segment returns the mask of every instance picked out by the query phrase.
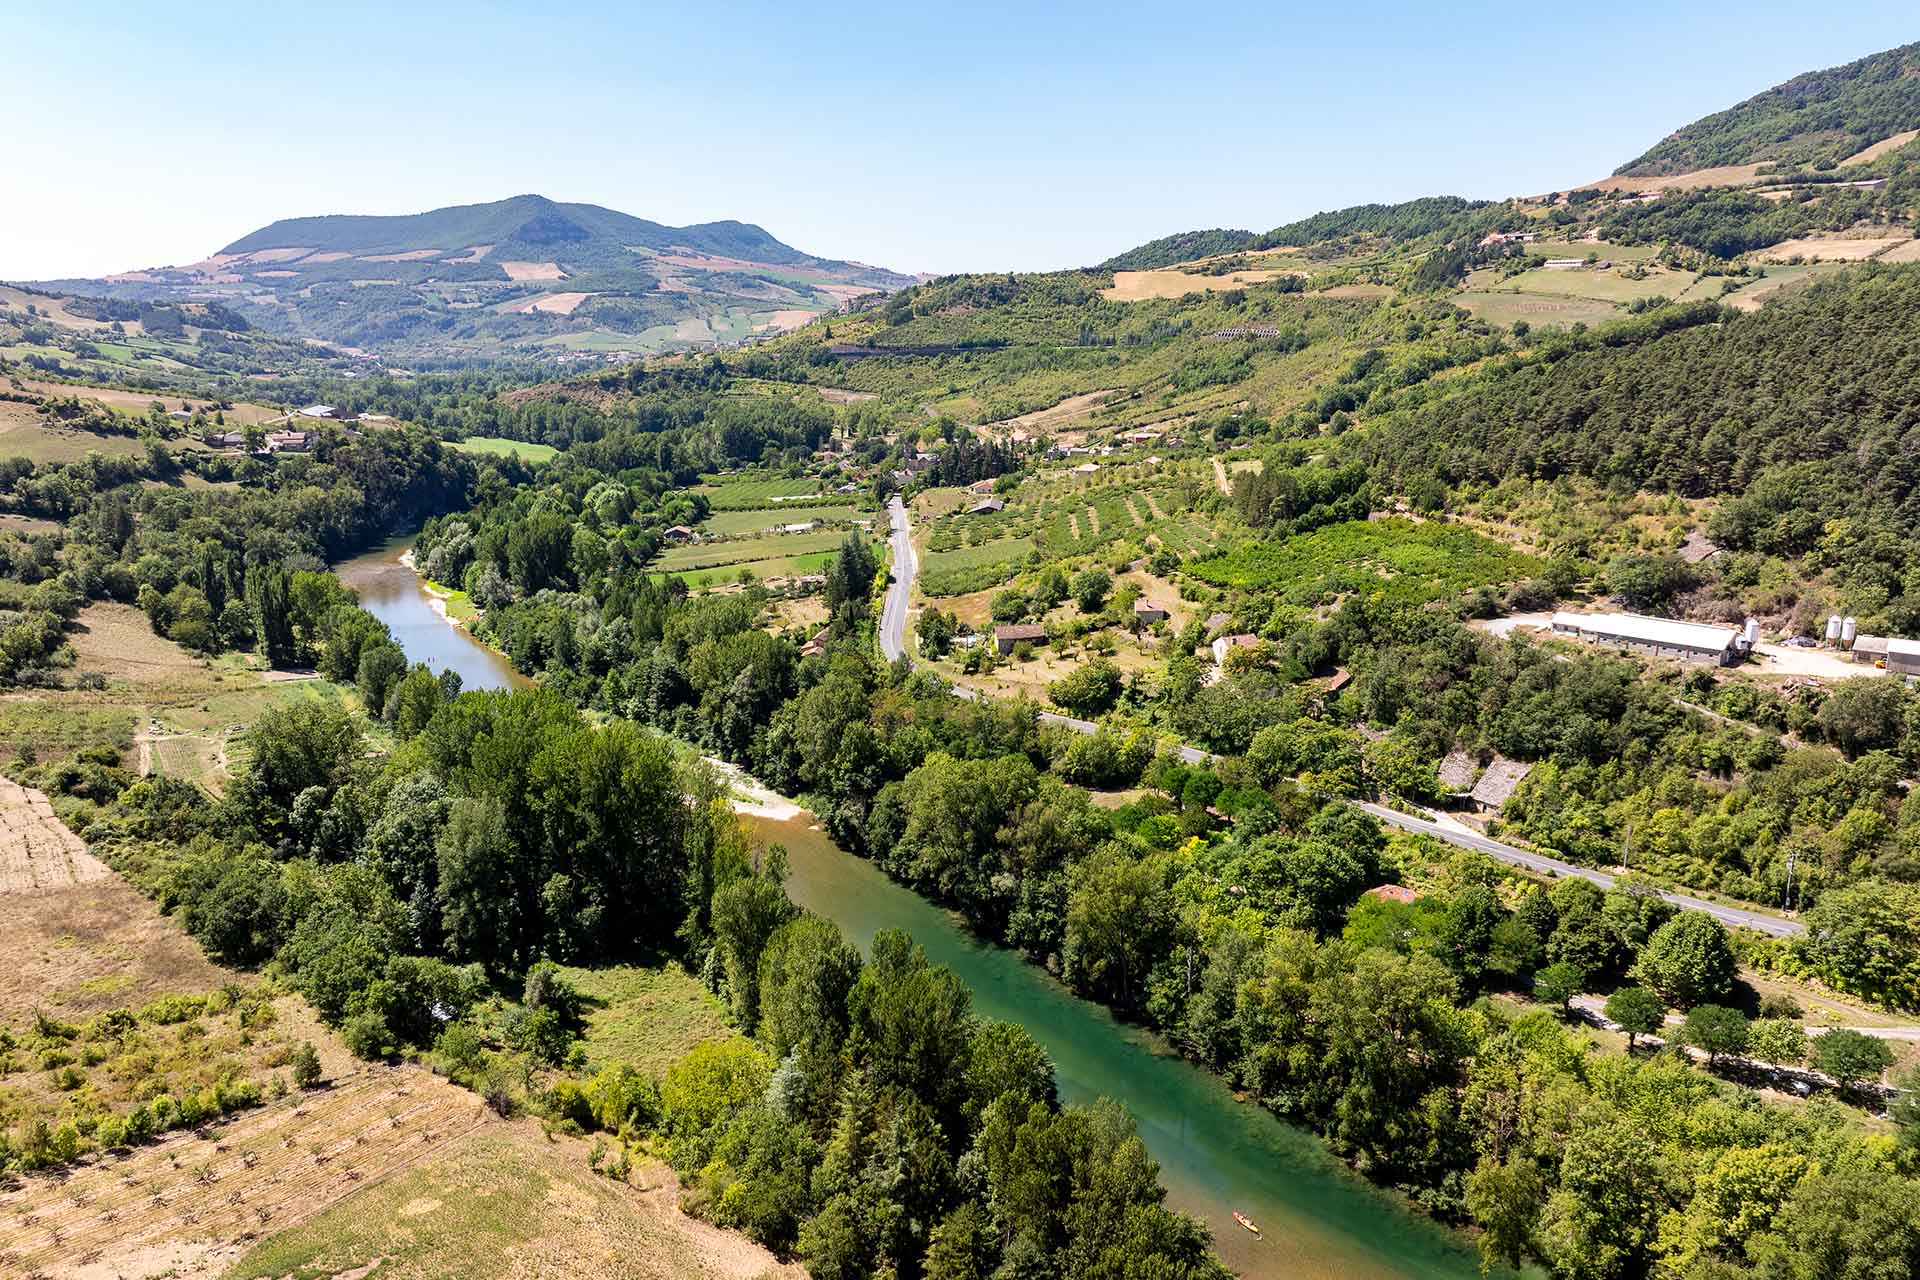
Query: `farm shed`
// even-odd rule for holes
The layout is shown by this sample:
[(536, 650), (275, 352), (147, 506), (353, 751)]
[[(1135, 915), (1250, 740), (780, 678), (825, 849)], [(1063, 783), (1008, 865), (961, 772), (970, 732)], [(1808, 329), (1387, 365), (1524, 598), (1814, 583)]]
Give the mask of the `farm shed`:
[(995, 514), (1004, 510), (1004, 503), (1001, 499), (994, 497), (989, 497), (977, 503), (967, 510), (966, 514), (973, 515)]
[(1464, 751), (1456, 749), (1446, 755), (1437, 767), (1437, 779), (1441, 792), (1449, 796), (1460, 797), (1471, 793), (1478, 770), (1477, 762)]
[(1886, 670), (1890, 673), (1905, 675), (1920, 675), (1920, 641), (1895, 637), (1887, 639)]
[(1877, 636), (1861, 633), (1856, 635), (1850, 654), (1853, 662), (1865, 665), (1882, 665), (1887, 659), (1890, 642), (1889, 637)]
[(1555, 612), (1550, 623), (1553, 634), (1632, 650), (1659, 658), (1730, 665), (1746, 652), (1741, 633), (1738, 629), (1623, 613), (1591, 614)]
[(1474, 806), (1484, 813), (1498, 813), (1532, 768), (1531, 764), (1497, 757), (1487, 767), (1470, 794)]
[(1018, 643), (1044, 643), (1046, 636), (1045, 628), (1038, 624), (1014, 624), (997, 626), (994, 631), (995, 650), (1003, 656), (1011, 653)]
[(1142, 599), (1135, 602), (1133, 608), (1134, 615), (1137, 620), (1148, 625), (1165, 620), (1169, 615), (1166, 609)]

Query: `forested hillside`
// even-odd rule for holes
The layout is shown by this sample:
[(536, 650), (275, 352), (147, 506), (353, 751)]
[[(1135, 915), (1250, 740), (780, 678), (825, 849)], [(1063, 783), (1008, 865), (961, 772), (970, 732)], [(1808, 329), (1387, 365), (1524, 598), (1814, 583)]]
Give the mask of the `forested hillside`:
[(1099, 265), (1102, 270), (1150, 270), (1207, 257), (1237, 252), (1253, 246), (1258, 237), (1250, 231), (1220, 229), (1175, 234), (1152, 241), (1109, 259)]
[(1903, 631), (1920, 621), (1920, 599), (1907, 599), (1905, 581), (1920, 517), (1920, 494), (1910, 461), (1920, 423), (1920, 267), (1872, 268), (1817, 285), (1755, 314), (1672, 314), (1696, 322), (1664, 333), (1656, 324), (1584, 340), (1550, 340), (1534, 355), (1457, 385), (1453, 393), (1417, 408), (1386, 413), (1354, 443), (1375, 467), (1403, 482), (1431, 469), (1450, 484), (1495, 484), (1512, 476), (1546, 480), (1577, 474), (1606, 485), (1729, 497), (1712, 524), (1715, 537), (1728, 547), (1799, 555), (1839, 537), (1855, 572), (1885, 574), (1891, 616)]
[(1899, 132), (1920, 128), (1920, 42), (1889, 50), (1834, 68), (1806, 73), (1681, 129), (1615, 171), (1620, 175), (1641, 177), (1681, 173), (1713, 167), (1771, 161), (1786, 165), (1828, 166)]

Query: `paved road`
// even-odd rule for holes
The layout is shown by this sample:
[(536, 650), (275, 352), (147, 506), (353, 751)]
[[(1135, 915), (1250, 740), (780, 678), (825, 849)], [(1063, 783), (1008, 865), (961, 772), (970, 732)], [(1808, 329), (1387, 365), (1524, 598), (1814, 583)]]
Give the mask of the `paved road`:
[[(1438, 824), (1367, 802), (1349, 801), (1354, 807), (1400, 829), (1427, 834), (1446, 843), (1483, 852), (1504, 863), (1543, 874), (1584, 878), (1605, 889), (1615, 884), (1616, 876), (1514, 847), (1476, 833)], [(880, 635), (881, 650), (889, 662), (903, 656), (907, 607), (918, 566), (911, 543), (907, 512), (897, 496), (890, 503), (894, 557), (893, 580), (883, 607)], [(1784, 937), (1805, 933), (1803, 924), (1682, 894), (1662, 893), (1663, 898), (1682, 908), (1702, 911), (1726, 924)], [(1063, 726), (1090, 735), (1100, 727), (1093, 722), (1042, 710), (1037, 717), (1044, 723)], [(1182, 745), (1175, 748), (1182, 761), (1191, 764), (1210, 762), (1216, 757), (1194, 746)], [(975, 699), (982, 695), (963, 687), (954, 687), (956, 695)]]
[(888, 662), (898, 661), (905, 653), (905, 635), (908, 606), (918, 567), (917, 559), (911, 540), (907, 510), (896, 495), (889, 502), (894, 560), (891, 583), (884, 602), (879, 638), (882, 653)]
[[(1511, 846), (1476, 833), (1461, 831), (1368, 802), (1351, 801), (1354, 807), (1401, 829), (1430, 835), (1452, 845), (1483, 851), (1497, 860), (1543, 874), (1584, 878), (1604, 889), (1612, 887), (1616, 880), (1614, 875)], [(1755, 930), (1777, 936), (1796, 936), (1805, 932), (1804, 924), (1761, 913), (1677, 893), (1663, 893), (1661, 897), (1682, 908), (1704, 912), (1726, 924)]]

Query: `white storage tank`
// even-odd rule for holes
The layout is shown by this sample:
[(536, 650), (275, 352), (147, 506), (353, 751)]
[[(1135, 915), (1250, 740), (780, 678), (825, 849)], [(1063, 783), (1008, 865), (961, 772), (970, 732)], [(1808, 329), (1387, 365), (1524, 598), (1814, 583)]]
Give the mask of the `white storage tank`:
[(1851, 647), (1857, 634), (1857, 618), (1849, 616), (1843, 619), (1841, 639), (1843, 647)]
[(1746, 621), (1744, 629), (1744, 646), (1750, 653), (1757, 648), (1760, 632), (1759, 624), (1756, 618), (1749, 617)]
[(1825, 638), (1828, 643), (1837, 643), (1840, 638), (1844, 619), (1839, 615), (1831, 615), (1827, 623), (1825, 634)]

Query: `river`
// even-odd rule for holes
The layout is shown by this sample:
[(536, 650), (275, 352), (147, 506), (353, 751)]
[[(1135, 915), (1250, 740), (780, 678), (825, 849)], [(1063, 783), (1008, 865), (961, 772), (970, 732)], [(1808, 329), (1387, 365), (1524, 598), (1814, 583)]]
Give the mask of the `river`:
[[(1111, 1097), (1129, 1107), (1169, 1189), (1169, 1203), (1202, 1219), (1213, 1232), (1218, 1255), (1244, 1277), (1313, 1280), (1410, 1280), (1415, 1277), (1478, 1277), (1477, 1256), (1462, 1236), (1420, 1217), (1344, 1168), (1314, 1136), (1256, 1106), (1236, 1101), (1222, 1081), (1170, 1053), (1154, 1036), (1119, 1023), (1102, 1007), (1075, 997), (1047, 974), (1014, 954), (976, 939), (954, 916), (888, 879), (877, 867), (838, 848), (807, 815), (786, 820), (747, 815), (743, 820), (758, 839), (786, 846), (790, 861), (789, 893), (798, 904), (832, 921), (864, 950), (881, 928), (904, 928), (933, 960), (954, 969), (971, 988), (977, 1013), (1025, 1026), (1051, 1054), (1065, 1102)], [(508, 663), (440, 614), (421, 582), (400, 559), (406, 546), (397, 543), (336, 568), (369, 610), (388, 624), (411, 660), (459, 671), (468, 690), (526, 684)], [(1257, 1240), (1232, 1221), (1234, 1209), (1249, 1214), (1264, 1231)]]
[(362, 606), (386, 623), (410, 662), (423, 662), (437, 674), (450, 668), (460, 675), (463, 689), (478, 690), (528, 686), (530, 682), (502, 655), (478, 642), (464, 629), (449, 620), (417, 574), (402, 560), (411, 546), (411, 537), (392, 541), (376, 550), (333, 567), (341, 581), (358, 592)]

